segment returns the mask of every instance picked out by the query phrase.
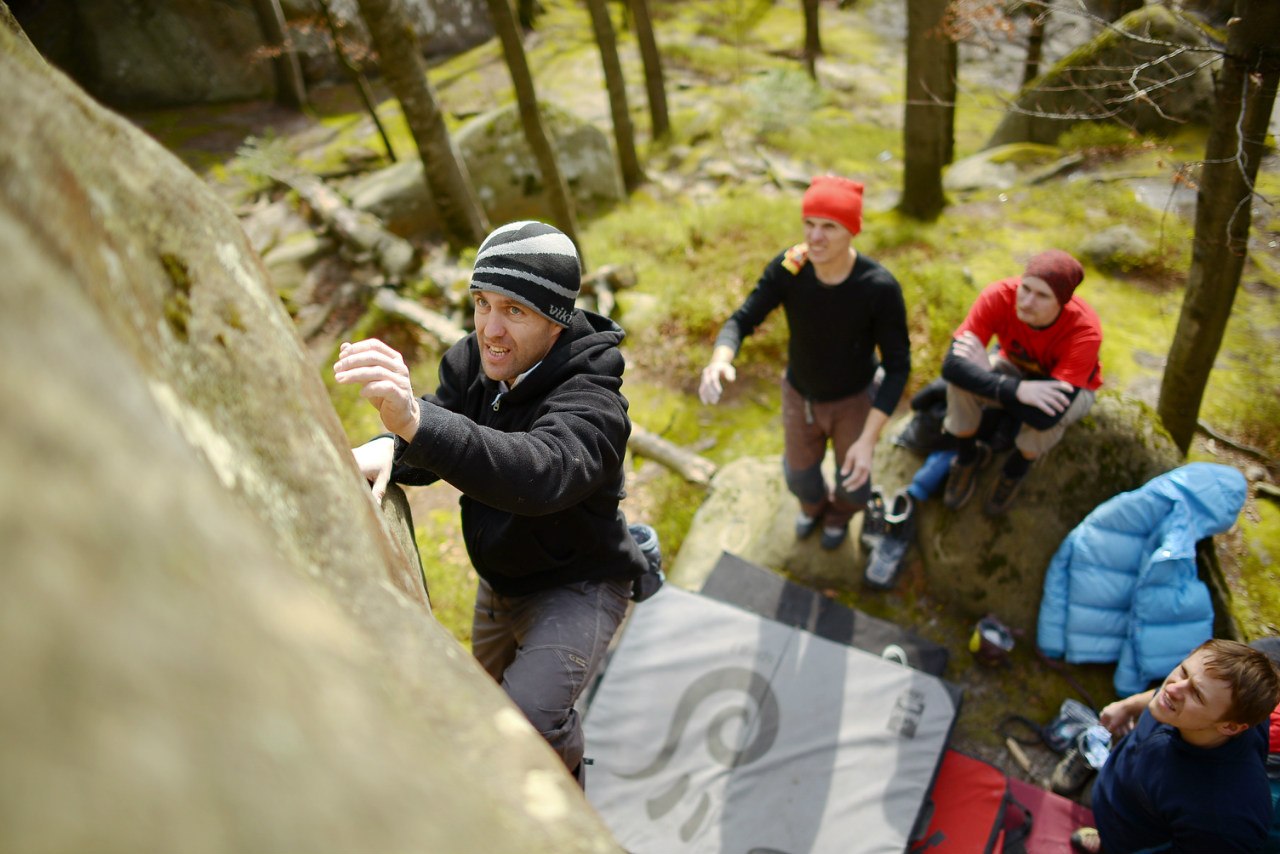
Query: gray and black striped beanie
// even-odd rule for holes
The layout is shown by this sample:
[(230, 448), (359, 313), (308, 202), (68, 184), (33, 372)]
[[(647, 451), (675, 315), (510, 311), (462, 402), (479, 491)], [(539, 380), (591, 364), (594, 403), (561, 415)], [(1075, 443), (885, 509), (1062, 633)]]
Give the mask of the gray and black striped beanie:
[(488, 235), (478, 250), (470, 286), (471, 291), (483, 290), (501, 294), (522, 303), (558, 325), (569, 326), (581, 282), (579, 260), (574, 244), (564, 233), (549, 225), (534, 221), (520, 221), (501, 226)]

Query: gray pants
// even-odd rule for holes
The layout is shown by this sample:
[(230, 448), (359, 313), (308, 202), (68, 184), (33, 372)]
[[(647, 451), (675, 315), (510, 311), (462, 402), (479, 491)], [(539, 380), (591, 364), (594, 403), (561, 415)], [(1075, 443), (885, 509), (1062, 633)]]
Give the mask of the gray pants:
[(631, 593), (631, 580), (609, 580), (569, 584), (526, 596), (502, 597), (481, 579), (478, 586), (472, 632), (472, 652), (480, 664), (497, 681), (572, 772), (577, 769), (584, 755), (584, 738), (581, 721), (573, 705), (598, 672), (612, 638), (624, 616)]

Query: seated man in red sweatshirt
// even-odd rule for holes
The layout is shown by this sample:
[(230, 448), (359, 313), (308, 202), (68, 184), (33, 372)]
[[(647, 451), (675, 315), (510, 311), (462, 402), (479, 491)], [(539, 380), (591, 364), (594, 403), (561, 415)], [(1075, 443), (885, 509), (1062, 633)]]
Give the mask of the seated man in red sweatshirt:
[(1264, 653), (1238, 642), (1211, 639), (1196, 649), (1166, 679), (1161, 687), (1112, 703), (1103, 709), (1099, 719), (1119, 739), (1098, 775), (1091, 797), (1096, 828), (1078, 829), (1071, 839), (1075, 849), (1087, 852), (1256, 852), (1264, 849), (1272, 819), (1272, 805), (1265, 763), (1267, 748), (1266, 722), (1280, 699), (1280, 673)]
[[(955, 510), (967, 503), (975, 491), (978, 473), (990, 456), (990, 450), (976, 441), (984, 406), (1002, 406), (1022, 423), (1014, 444), (984, 509), (990, 515), (1002, 514), (1009, 508), (1032, 462), (1059, 442), (1067, 426), (1081, 419), (1089, 411), (1102, 380), (1098, 355), (1102, 338), (1100, 321), (1091, 307), (1073, 293), (1085, 274), (1078, 261), (1062, 250), (1048, 250), (1032, 257), (1022, 275), (996, 281), (984, 289), (953, 336), (953, 344), (943, 364), (942, 375), (948, 384), (945, 429), (957, 438), (957, 454), (949, 472), (943, 503)], [(986, 348), (994, 336), (1001, 347), (993, 360)]]

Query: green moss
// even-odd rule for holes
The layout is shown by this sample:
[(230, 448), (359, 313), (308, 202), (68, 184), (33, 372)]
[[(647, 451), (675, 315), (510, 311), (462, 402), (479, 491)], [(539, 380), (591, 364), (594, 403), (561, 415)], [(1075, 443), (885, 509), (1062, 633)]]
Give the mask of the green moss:
[(1058, 146), (1070, 151), (1095, 151), (1102, 150), (1117, 153), (1142, 146), (1142, 139), (1128, 128), (1107, 122), (1080, 122), (1073, 125), (1058, 137)]
[(1240, 523), (1246, 548), (1241, 563), (1241, 584), (1244, 588), (1247, 607), (1236, 606), (1237, 617), (1243, 609), (1247, 616), (1242, 627), (1248, 638), (1280, 634), (1280, 576), (1276, 568), (1280, 561), (1280, 509), (1272, 499), (1255, 502), (1256, 519), (1242, 516)]
[(1061, 151), (1058, 147), (1026, 142), (1003, 145), (991, 152), (991, 162), (999, 164), (1010, 163), (1021, 166), (1039, 164), (1050, 162), (1061, 156)]
[(628, 380), (624, 389), (630, 403), (633, 420), (665, 439), (681, 446), (710, 446), (699, 453), (720, 465), (743, 457), (775, 455), (781, 452), (782, 438), (776, 376), (765, 378), (739, 375), (739, 380), (729, 388), (721, 402), (713, 407), (703, 406), (696, 397), (696, 373), (690, 372), (687, 392), (673, 390), (670, 385)]
[(832, 106), (815, 111), (810, 121), (798, 126), (763, 134), (762, 139), (766, 144), (800, 161), (822, 164), (821, 170), (857, 176), (870, 186), (896, 186), (901, 167), (899, 158), (893, 155), (901, 150), (901, 131), (895, 128), (866, 125), (855, 115), (840, 107)]
[(169, 326), (179, 340), (185, 342), (188, 337), (192, 309), (190, 299), (192, 284), (187, 264), (184, 260), (170, 253), (163, 253), (160, 257), (160, 261), (173, 288), (164, 298), (163, 314)]

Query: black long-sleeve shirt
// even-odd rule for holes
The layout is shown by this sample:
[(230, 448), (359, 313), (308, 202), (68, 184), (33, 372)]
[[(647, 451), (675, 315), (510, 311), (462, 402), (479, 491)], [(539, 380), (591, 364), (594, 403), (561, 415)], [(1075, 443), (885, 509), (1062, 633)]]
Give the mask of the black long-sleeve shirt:
[(892, 414), (904, 390), (910, 371), (910, 346), (904, 301), (899, 283), (884, 267), (859, 252), (849, 276), (839, 284), (827, 285), (818, 280), (813, 267), (794, 248), (778, 255), (767, 265), (754, 290), (721, 329), (715, 344), (731, 347), (736, 354), (742, 343), (779, 304), (784, 308), (789, 329), (787, 378), (794, 388), (809, 399), (821, 402), (850, 396), (868, 387), (881, 363), (886, 372), (872, 405), (887, 414)]

